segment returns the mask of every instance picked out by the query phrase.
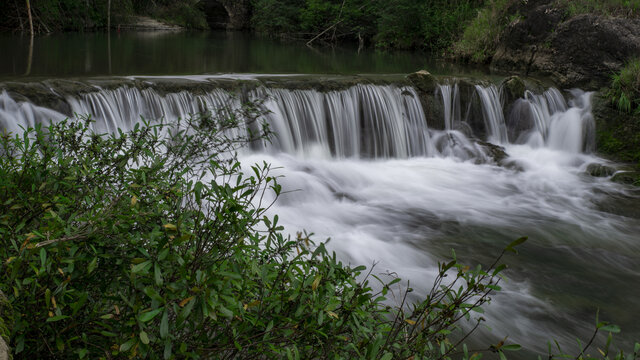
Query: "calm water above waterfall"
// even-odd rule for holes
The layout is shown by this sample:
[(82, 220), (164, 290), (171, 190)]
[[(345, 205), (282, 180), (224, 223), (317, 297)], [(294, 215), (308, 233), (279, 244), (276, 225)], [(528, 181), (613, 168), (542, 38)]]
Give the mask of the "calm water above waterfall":
[[(590, 111), (590, 94), (579, 91), (566, 92), (551, 88), (539, 93), (527, 92), (514, 104), (519, 111), (504, 114), (498, 85), (476, 84), (471, 104), (462, 102), (456, 80), (441, 83), (433, 95), (442, 107), (442, 119), (427, 118), (415, 89), (404, 85), (359, 84), (332, 91), (261, 86), (233, 95), (220, 88), (198, 93), (161, 91), (152, 85), (142, 88), (125, 85), (74, 93), (57, 91), (55, 83), (43, 83), (67, 110), (34, 103), (0, 87), (0, 128), (18, 132), (21, 127), (64, 118), (70, 114), (92, 114), (99, 132), (131, 127), (140, 117), (174, 119), (207, 109), (240, 106), (239, 98), (263, 100), (262, 109), (268, 111), (264, 118), (276, 134), (272, 143), (256, 143), (239, 154), (244, 165), (265, 161), (273, 164), (285, 192), (271, 210), (292, 234), (304, 229), (315, 234), (315, 240), (331, 238), (329, 245), (347, 262), (369, 265), (376, 260), (378, 272), (393, 271), (411, 282), (419, 295), (429, 288), (437, 270), (437, 261), (448, 258), (452, 247), (465, 263), (489, 263), (506, 244), (523, 235), (531, 239), (520, 248), (520, 255), (506, 258), (510, 266), (503, 290), (486, 309), (487, 325), (494, 330), (483, 330), (479, 341), (494, 341), (506, 337), (544, 354), (547, 340), (555, 338), (573, 349), (575, 338), (590, 336), (597, 307), (601, 317), (622, 326), (621, 343), (640, 338), (640, 199), (639, 190), (587, 175), (587, 165), (608, 163), (593, 154), (593, 121)], [(176, 61), (127, 62), (126, 56), (111, 61), (112, 72), (121, 75), (236, 72), (327, 73), (409, 72), (425, 65), (415, 55), (365, 55), (366, 60), (351, 52), (312, 56), (307, 48), (288, 44), (281, 53), (268, 56), (274, 43), (260, 41), (246, 48), (226, 39), (221, 47), (198, 40), (185, 44), (184, 56), (178, 46), (184, 34), (128, 34), (112, 43), (112, 54), (128, 51), (129, 60), (144, 36), (166, 36), (165, 49), (142, 49), (150, 58), (174, 52)], [(62, 49), (53, 53), (50, 65), (42, 58), (33, 60), (33, 76), (106, 75), (106, 41), (91, 41), (77, 58), (68, 50), (69, 67), (60, 67)], [(0, 48), (12, 44), (22, 49), (0, 59), (0, 76), (11, 77), (24, 73), (24, 47), (14, 38), (0, 39)], [(479, 139), (503, 146), (509, 158), (497, 162)], [(42, 54), (58, 40), (53, 38), (36, 45), (35, 53)], [(61, 41), (80, 46), (83, 37)]]
[[(67, 77), (125, 75), (182, 75), (228, 73), (305, 73), (328, 74), (370, 74), (409, 73), (422, 68), (429, 68), (433, 72), (459, 73), (463, 70), (447, 63), (428, 61), (424, 54), (406, 52), (392, 53), (365, 50), (358, 52), (357, 46), (342, 46), (334, 48), (311, 48), (296, 42), (288, 42), (254, 37), (244, 33), (208, 32), (114, 32), (109, 36), (103, 33), (73, 34), (56, 34), (36, 37), (30, 57), (30, 41), (28, 36), (0, 34), (0, 78), (25, 77)], [(486, 71), (465, 71), (481, 74)]]

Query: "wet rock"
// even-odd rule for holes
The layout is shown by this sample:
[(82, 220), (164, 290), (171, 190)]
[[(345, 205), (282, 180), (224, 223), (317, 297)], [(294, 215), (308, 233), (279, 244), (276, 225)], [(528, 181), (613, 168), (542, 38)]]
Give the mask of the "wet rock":
[(618, 111), (604, 95), (600, 94), (595, 94), (592, 98), (592, 113), (594, 118), (596, 129), (596, 152), (601, 155), (617, 162), (626, 163), (640, 163), (640, 122), (636, 116)]
[(407, 75), (407, 80), (411, 86), (413, 86), (419, 96), (421, 104), (429, 125), (430, 129), (442, 130), (445, 128), (444, 121), (444, 114), (443, 105), (441, 97), (436, 95), (439, 84), (439, 80), (426, 70), (420, 70), (420, 71)]
[(640, 186), (640, 171), (620, 171), (615, 173), (611, 179), (611, 181), (619, 183), (632, 185), (636, 185)]
[(523, 79), (518, 76), (511, 76), (501, 81), (500, 87), (504, 96), (505, 104), (511, 104), (516, 100), (522, 98), (527, 88), (525, 83)]
[(587, 166), (586, 171), (588, 174), (594, 177), (608, 177), (612, 175), (616, 172), (616, 169), (612, 167), (602, 164), (596, 163), (592, 163)]
[(504, 160), (508, 158), (508, 154), (506, 152), (504, 147), (487, 142), (483, 141), (477, 141), (476, 143), (482, 147), (486, 153), (489, 158), (493, 160), (497, 164), (503, 164)]
[(408, 81), (418, 90), (425, 93), (434, 93), (437, 88), (439, 83), (435, 76), (425, 70), (420, 70), (420, 71), (410, 74), (407, 77)]

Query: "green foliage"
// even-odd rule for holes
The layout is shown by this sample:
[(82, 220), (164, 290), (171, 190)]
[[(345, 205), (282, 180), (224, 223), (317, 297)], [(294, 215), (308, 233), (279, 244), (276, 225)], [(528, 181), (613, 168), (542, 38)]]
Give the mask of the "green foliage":
[[(31, 0), (34, 23), (34, 28), (37, 33), (47, 33), (55, 31), (81, 31), (87, 29), (105, 28), (107, 24), (108, 0)], [(172, 23), (191, 28), (203, 29), (207, 27), (205, 16), (198, 6), (196, 0), (181, 0), (177, 1), (163, 0), (111, 0), (111, 17), (112, 25), (128, 21), (132, 15), (150, 15)], [(6, 29), (11, 31), (28, 29), (26, 6), (23, 1), (7, 1), (0, 4), (0, 11), (4, 16), (0, 18), (0, 29)]]
[(161, 19), (168, 23), (177, 25), (191, 29), (207, 29), (208, 25), (205, 14), (197, 7), (197, 1), (186, 1), (184, 0), (180, 2), (170, 2), (164, 6), (158, 6), (150, 13), (156, 18)]
[[(448, 357), (462, 346), (447, 340), (452, 334), (464, 339), (465, 333), (457, 327), (460, 319), (470, 319), (499, 287), (501, 265), (471, 268), (460, 265), (455, 259), (441, 266), (435, 285), (424, 300), (411, 305), (397, 278), (373, 288), (373, 275), (363, 276), (364, 267), (346, 267), (321, 244), (316, 246), (305, 234), (292, 239), (284, 236), (277, 219), (263, 216), (270, 204), (260, 201), (268, 191), (277, 195), (281, 189), (265, 164), (253, 166), (251, 176), (242, 173), (232, 151), (251, 138), (233, 136), (238, 119), (255, 118), (256, 108), (248, 107), (240, 114), (208, 116), (175, 124), (137, 125), (131, 132), (100, 136), (90, 131), (91, 121), (61, 122), (46, 128), (26, 129), (25, 133), (0, 137), (0, 232), (1, 286), (17, 314), (10, 342), (19, 357), (97, 358), (104, 357), (193, 358), (212, 356), (218, 358), (362, 358), (371, 359)], [(402, 301), (394, 306), (385, 297), (391, 294)]]
[(607, 94), (611, 102), (621, 111), (627, 113), (635, 113), (636, 115), (640, 115), (640, 59), (635, 59), (630, 61), (623, 67), (619, 73), (612, 76), (611, 86)]
[(375, 37), (376, 45), (383, 48), (414, 48), (418, 46), (422, 43), (422, 33), (423, 25), (421, 15), (421, 11), (424, 5), (419, 2), (411, 0), (390, 0), (386, 4), (382, 5), (379, 11), (378, 32)]
[(466, 0), (446, 1), (442, 0), (426, 1), (394, 0), (385, 4), (379, 11), (378, 32), (376, 36), (376, 45), (385, 48), (423, 48), (436, 52), (446, 50), (464, 29), (464, 25), (475, 16), (477, 7), (481, 5), (481, 1)]
[(482, 5), (483, 1), (477, 0), (458, 0), (454, 1), (438, 0), (434, 0), (424, 7), (422, 14), (423, 33), (424, 35), (423, 43), (432, 50), (444, 50), (448, 49), (464, 30), (466, 25), (476, 16), (478, 8)]
[(387, 1), (345, 0), (289, 0), (285, 1), (267, 0), (254, 0), (252, 4), (254, 9), (252, 23), (255, 30), (262, 33), (276, 34), (309, 39), (319, 34), (321, 41), (332, 43), (342, 40), (355, 40), (374, 43), (377, 47), (386, 49), (395, 48), (407, 49), (412, 48), (422, 48), (436, 51), (440, 51), (448, 47), (462, 29), (466, 21), (470, 20), (475, 14), (474, 10), (483, 2), (479, 0), (434, 1), (394, 0)]
[(452, 50), (455, 56), (469, 61), (480, 63), (488, 62), (492, 57), (499, 40), (499, 36), (509, 23), (513, 21), (518, 21), (519, 15), (509, 15), (508, 9), (514, 0), (490, 0), (483, 8), (479, 10), (477, 16), (465, 29), (460, 40), (453, 45)]
[(253, 14), (251, 22), (254, 29), (261, 33), (276, 35), (290, 34), (298, 32), (300, 28), (300, 13), (304, 4), (304, 0), (285, 0), (281, 1), (273, 0), (252, 0)]

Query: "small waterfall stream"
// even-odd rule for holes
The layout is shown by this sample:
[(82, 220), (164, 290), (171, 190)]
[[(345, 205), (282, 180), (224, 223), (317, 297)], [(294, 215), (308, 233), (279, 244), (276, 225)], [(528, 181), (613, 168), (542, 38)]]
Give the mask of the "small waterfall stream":
[[(271, 143), (259, 143), (240, 155), (243, 165), (266, 161), (273, 164), (286, 192), (271, 209), (291, 234), (303, 229), (316, 233), (315, 240), (332, 239), (329, 244), (346, 262), (369, 265), (377, 260), (376, 272), (393, 271), (410, 280), (418, 295), (430, 286), (440, 260), (446, 258), (453, 247), (461, 259), (472, 264), (490, 262), (508, 242), (526, 234), (531, 240), (520, 249), (521, 256), (508, 259), (511, 269), (502, 291), (487, 310), (488, 325), (495, 330), (480, 335), (493, 343), (505, 336), (543, 354), (551, 337), (567, 344), (590, 332), (591, 317), (599, 306), (602, 316), (618, 323), (631, 338), (640, 337), (640, 325), (628, 316), (628, 309), (639, 309), (640, 289), (628, 284), (640, 282), (640, 220), (619, 210), (625, 207), (636, 209), (640, 198), (630, 189), (584, 173), (589, 164), (606, 162), (592, 155), (594, 134), (589, 93), (573, 91), (567, 104), (561, 92), (552, 88), (539, 95), (528, 91), (504, 113), (497, 86), (476, 85), (474, 97), (482, 113), (473, 115), (484, 122), (484, 132), (479, 136), (460, 131), (469, 120), (471, 104), (462, 102), (457, 83), (441, 84), (434, 95), (441, 102), (444, 128), (433, 128), (413, 87), (362, 84), (327, 92), (261, 86), (237, 96), (219, 88), (196, 94), (185, 91), (163, 93), (151, 87), (141, 89), (126, 86), (63, 96), (72, 113), (93, 115), (96, 130), (111, 132), (118, 128), (128, 129), (140, 119), (175, 119), (205, 110), (224, 111), (238, 109), (245, 100), (257, 101), (275, 137)], [(6, 91), (0, 93), (0, 127), (8, 131), (66, 118), (65, 114), (24, 101), (17, 101)], [(481, 140), (503, 146), (509, 157), (497, 165)]]

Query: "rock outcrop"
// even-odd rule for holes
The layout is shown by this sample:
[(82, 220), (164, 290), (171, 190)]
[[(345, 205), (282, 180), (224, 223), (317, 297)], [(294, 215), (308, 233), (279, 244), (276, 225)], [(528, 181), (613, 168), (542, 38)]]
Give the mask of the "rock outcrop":
[(12, 355), (9, 346), (8, 347), (10, 336), (11, 330), (13, 326), (13, 311), (11, 305), (5, 295), (0, 290), (0, 360), (12, 360)]
[(611, 75), (620, 69), (629, 59), (640, 55), (640, 19), (634, 19), (586, 14), (568, 17), (566, 10), (558, 7), (548, 0), (531, 0), (525, 5), (519, 4), (511, 11), (520, 14), (519, 18), (511, 23), (504, 32), (491, 62), (492, 69), (499, 71), (508, 71), (537, 76), (549, 76), (559, 85), (564, 88), (577, 87), (589, 90), (595, 90), (609, 83)]

